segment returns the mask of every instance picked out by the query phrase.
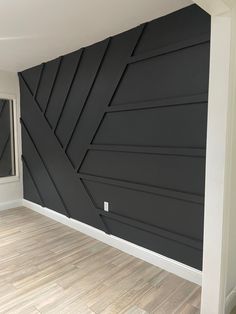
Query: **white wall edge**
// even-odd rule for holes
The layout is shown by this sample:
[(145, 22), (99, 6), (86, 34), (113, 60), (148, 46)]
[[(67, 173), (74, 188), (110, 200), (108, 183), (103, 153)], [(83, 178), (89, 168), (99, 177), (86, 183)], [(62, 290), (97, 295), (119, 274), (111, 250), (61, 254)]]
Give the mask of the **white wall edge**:
[(20, 199), (15, 200), (6, 202), (0, 203), (0, 211), (9, 209), (18, 207), (22, 206), (22, 200)]
[(234, 307), (236, 307), (236, 286), (229, 294), (226, 299), (225, 308), (225, 314), (230, 314)]
[(202, 272), (196, 269), (186, 265), (152, 251), (117, 237), (112, 235), (109, 235), (102, 231), (91, 226), (71, 218), (65, 216), (50, 209), (41, 206), (37, 204), (27, 200), (23, 199), (22, 204), (24, 206), (39, 213), (55, 220), (72, 228), (96, 239), (120, 250), (131, 255), (141, 259), (147, 262), (163, 269), (174, 274), (199, 285), (201, 285), (202, 277)]

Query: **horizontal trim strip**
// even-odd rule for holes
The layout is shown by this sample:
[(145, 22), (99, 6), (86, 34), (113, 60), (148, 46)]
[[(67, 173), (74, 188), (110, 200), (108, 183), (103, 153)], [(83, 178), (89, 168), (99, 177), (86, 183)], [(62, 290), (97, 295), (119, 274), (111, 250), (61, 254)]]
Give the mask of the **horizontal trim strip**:
[(182, 41), (178, 41), (178, 43), (173, 44), (163, 47), (153, 50), (143, 54), (130, 57), (128, 61), (128, 65), (133, 63), (142, 61), (155, 57), (161, 56), (163, 55), (172, 53), (180, 50), (211, 42), (210, 41), (209, 34), (210, 33), (206, 33), (201, 35), (197, 38), (191, 38), (187, 40)]
[(171, 198), (175, 199), (192, 203), (202, 204), (203, 206), (204, 202), (204, 197), (200, 195), (197, 195), (168, 189), (147, 185), (121, 180), (98, 176), (93, 175), (84, 173), (78, 173), (79, 177), (82, 179), (94, 182), (102, 183), (115, 186), (124, 188), (136, 191), (139, 191), (157, 195), (169, 198)]
[(105, 216), (111, 219), (116, 220), (123, 223), (131, 226), (148, 232), (154, 234), (172, 241), (177, 242), (183, 245), (202, 251), (203, 245), (201, 240), (197, 240), (186, 237), (187, 236), (180, 235), (176, 233), (168, 231), (158, 227), (154, 226), (123, 216), (110, 212), (105, 212), (105, 211), (98, 208), (97, 209), (100, 215)]
[(113, 105), (108, 107), (106, 112), (115, 112), (126, 111), (139, 110), (152, 109), (160, 107), (160, 108), (172, 106), (179, 106), (186, 105), (201, 104), (208, 103), (208, 93), (200, 93), (202, 94), (197, 94), (195, 95), (178, 97), (170, 98), (158, 99), (130, 102), (118, 104), (111, 104)]
[(205, 158), (206, 153), (206, 149), (204, 148), (197, 148), (175, 147), (163, 147), (151, 146), (153, 147), (147, 146), (134, 146), (128, 145), (100, 144), (92, 144), (88, 146), (89, 150), (104, 151), (122, 152), (147, 154), (168, 155), (184, 156), (193, 157), (198, 157)]

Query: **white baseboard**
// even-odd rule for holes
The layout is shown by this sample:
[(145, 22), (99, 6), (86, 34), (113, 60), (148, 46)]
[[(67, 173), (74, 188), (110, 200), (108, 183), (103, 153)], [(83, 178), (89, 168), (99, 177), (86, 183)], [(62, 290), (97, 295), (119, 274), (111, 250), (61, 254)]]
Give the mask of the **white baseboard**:
[(19, 200), (15, 200), (6, 202), (0, 203), (0, 211), (9, 209), (18, 207), (22, 206), (22, 199), (17, 199)]
[(112, 235), (109, 235), (102, 231), (79, 221), (69, 218), (50, 209), (41, 206), (32, 202), (23, 199), (22, 205), (37, 212), (53, 219), (57, 221), (81, 232), (96, 239), (116, 248), (124, 252), (134, 256), (174, 274), (197, 284), (201, 285), (202, 277), (202, 272), (196, 269), (186, 265), (152, 251), (117, 237)]
[(230, 314), (234, 307), (236, 307), (236, 286), (229, 294), (226, 298), (225, 310), (225, 314)]

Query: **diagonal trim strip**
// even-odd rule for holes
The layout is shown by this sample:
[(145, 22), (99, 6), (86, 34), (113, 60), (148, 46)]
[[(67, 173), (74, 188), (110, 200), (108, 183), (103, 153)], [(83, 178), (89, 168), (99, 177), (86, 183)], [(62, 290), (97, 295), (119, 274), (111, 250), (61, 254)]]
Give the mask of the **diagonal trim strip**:
[[(21, 80), (21, 89), (24, 96), (28, 98), (25, 104), (22, 108), (22, 116), (24, 121), (21, 119), (23, 127), (25, 127), (29, 134), (39, 155), (55, 185), (57, 190), (67, 209), (70, 208), (70, 216), (85, 222), (93, 215), (94, 222), (96, 226), (105, 231), (105, 228), (102, 219), (94, 207), (92, 202), (88, 195), (85, 192), (80, 179), (78, 175), (72, 167), (62, 148), (59, 144), (46, 121), (37, 106), (32, 104), (34, 100), (23, 80)], [(33, 122), (36, 118), (41, 127), (41, 133), (39, 137), (38, 129)], [(29, 130), (24, 122), (30, 120), (30, 128)], [(51, 159), (52, 153), (57, 156), (57, 160)], [(37, 137), (38, 141), (34, 142), (33, 137)], [(45, 152), (45, 153), (42, 157), (41, 150)], [(43, 140), (47, 137), (47, 141)], [(69, 181), (71, 185), (68, 185)]]
[(55, 182), (52, 177), (48, 168), (37, 147), (24, 122), (22, 118), (19, 120), (21, 121), (21, 125), (23, 126), (29, 137), (38, 154), (38, 155), (44, 166), (44, 167), (46, 170), (56, 191), (64, 207), (65, 211), (66, 212), (68, 217), (72, 217), (71, 216), (63, 199), (55, 183)]
[(34, 178), (27, 162), (23, 155), (21, 157), (23, 162), (25, 166), (28, 171), (29, 174), (36, 189), (39, 197), (41, 201), (43, 206), (45, 207), (45, 203), (43, 199), (42, 195), (38, 187)]

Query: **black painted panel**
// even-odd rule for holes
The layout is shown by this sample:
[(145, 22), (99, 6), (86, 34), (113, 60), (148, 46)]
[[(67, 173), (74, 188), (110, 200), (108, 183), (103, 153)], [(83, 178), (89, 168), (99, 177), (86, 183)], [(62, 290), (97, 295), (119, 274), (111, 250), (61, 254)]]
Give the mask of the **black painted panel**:
[(147, 154), (138, 154), (122, 152), (89, 151), (84, 161), (79, 173), (90, 174), (98, 176), (111, 178), (154, 186), (185, 192), (196, 194), (204, 194), (204, 175), (205, 159), (198, 157), (198, 158), (183, 156), (171, 156)]
[(88, 146), (91, 142), (105, 112), (109, 104), (121, 77), (125, 69), (127, 62), (127, 57), (132, 54), (135, 45), (141, 33), (142, 27), (138, 27), (114, 37), (110, 41), (104, 57), (102, 65), (87, 101), (86, 105), (74, 133), (67, 151), (69, 157), (75, 167), (78, 168), (82, 162)]
[(81, 51), (77, 51), (63, 57), (61, 62), (59, 71), (57, 75), (54, 87), (51, 94), (46, 113), (46, 117), (48, 120), (52, 128), (55, 128), (62, 109), (68, 93), (77, 68), (78, 63), (81, 55)]
[(199, 269), (201, 269), (202, 265), (202, 251), (182, 244), (178, 242), (172, 241), (167, 238), (161, 237), (155, 234), (136, 228), (132, 227), (131, 225), (125, 224), (120, 222), (106, 217), (104, 219), (107, 224), (111, 233), (119, 237), (159, 253), (176, 260), (187, 264)]
[(60, 58), (57, 58), (57, 59), (50, 61), (45, 64), (44, 65), (41, 80), (39, 83), (38, 91), (36, 97), (36, 99), (40, 106), (43, 111), (46, 109), (49, 99), (53, 86), (60, 64)]
[(89, 93), (100, 65), (108, 43), (108, 40), (102, 42), (88, 47), (84, 49), (76, 76), (72, 86), (61, 117), (56, 130), (56, 134), (58, 137), (62, 146), (66, 147), (69, 142), (71, 136), (82, 111), (84, 107)]
[[(123, 188), (118, 185), (112, 185), (84, 180), (85, 183), (97, 207), (103, 210), (104, 200), (109, 202), (109, 210), (119, 215), (131, 218), (145, 223), (151, 225), (157, 226), (166, 230), (201, 240), (202, 240), (203, 214), (204, 212), (202, 204), (193, 203), (178, 199), (131, 189)], [(187, 223), (183, 224), (182, 220), (184, 216)]]
[(11, 151), (11, 121), (10, 123), (11, 117), (11, 112), (10, 108), (11, 104), (8, 100), (0, 99), (0, 153), (0, 177), (4, 177), (13, 175), (14, 171), (14, 169), (12, 169), (12, 152), (13, 154), (15, 153)]
[[(198, 7), (194, 5), (177, 12), (137, 27), (128, 31), (39, 66), (20, 73), (24, 175), (24, 197), (100, 229), (197, 268), (201, 268), (203, 228), (203, 214), (208, 86), (210, 21), (210, 17)], [(104, 201), (109, 201), (110, 213), (102, 210)]]
[(205, 43), (171, 53), (134, 63), (129, 65), (113, 100), (112, 105), (137, 102), (147, 100), (171, 98), (194, 95), (208, 92), (208, 79), (209, 57), (209, 43)]
[[(49, 174), (45, 168), (42, 160), (38, 154), (36, 150), (32, 141), (24, 128), (22, 128), (22, 134), (24, 158), (25, 162), (24, 164), (26, 167), (26, 161), (28, 168), (28, 173), (30, 171), (32, 177), (37, 185), (37, 186), (41, 193), (44, 204), (47, 208), (53, 209), (60, 213), (67, 215), (64, 205), (57, 191), (54, 186)], [(30, 200), (35, 198), (35, 192), (34, 194), (35, 185), (32, 189), (34, 193), (30, 193)], [(40, 204), (42, 203), (40, 200)], [(26, 191), (23, 192), (26, 193)]]
[(6, 102), (5, 101), (2, 107), (0, 118), (0, 124), (1, 128), (0, 137), (0, 149), (1, 147), (0, 153), (2, 153), (2, 150), (6, 142), (9, 137), (10, 133), (10, 107), (8, 103)]
[[(121, 112), (108, 113), (103, 121), (93, 142), (95, 144), (129, 145), (176, 147), (206, 147), (207, 103), (199, 104), (193, 104), (176, 106), (162, 107), (146, 110), (125, 111)], [(186, 130), (188, 131), (186, 135)]]
[(11, 143), (10, 136), (6, 141), (6, 142), (1, 153), (0, 158), (0, 177), (5, 177), (12, 176), (13, 174), (12, 164), (11, 155)]
[(43, 66), (42, 65), (38, 65), (28, 70), (23, 71), (22, 74), (23, 77), (25, 81), (26, 81), (29, 88), (32, 94), (34, 94), (36, 91), (40, 77), (40, 76), (42, 69)]
[(24, 189), (24, 198), (28, 200), (38, 204), (42, 206), (44, 205), (41, 199), (35, 186), (35, 184), (30, 173), (29, 172), (28, 168), (26, 167), (24, 163), (23, 164), (23, 171)]
[(0, 99), (0, 115), (4, 107), (5, 101), (5, 99)]
[[(20, 77), (21, 94), (24, 98), (24, 102), (21, 105), (22, 122), (23, 128), (31, 136), (31, 140), (35, 147), (37, 147), (37, 153), (44, 164), (44, 167), (52, 182), (57, 191), (57, 193), (63, 203), (63, 204), (68, 216), (72, 216), (74, 218), (90, 224), (98, 228), (103, 229), (103, 225), (99, 216), (93, 208), (91, 201), (83, 189), (84, 189), (79, 178), (76, 174), (63, 150), (59, 144), (55, 139), (54, 135), (49, 126), (41, 114), (41, 113), (35, 102), (32, 98), (26, 86)], [(45, 189), (48, 185), (46, 181), (42, 180)], [(57, 210), (57, 206), (54, 205), (49, 208)], [(78, 212), (78, 203), (81, 207)], [(23, 147), (23, 157), (24, 155), (24, 145)], [(33, 167), (37, 169), (37, 165)]]
[(135, 55), (139, 55), (147, 52), (180, 43), (188, 40), (192, 41), (196, 39), (205, 34), (208, 39), (210, 39), (210, 19), (208, 14), (196, 5), (193, 5), (186, 8), (180, 10), (173, 13), (150, 22), (146, 25), (145, 31), (140, 42), (135, 51)]

